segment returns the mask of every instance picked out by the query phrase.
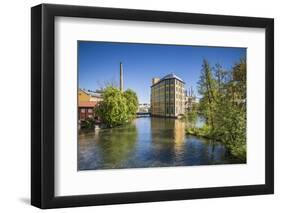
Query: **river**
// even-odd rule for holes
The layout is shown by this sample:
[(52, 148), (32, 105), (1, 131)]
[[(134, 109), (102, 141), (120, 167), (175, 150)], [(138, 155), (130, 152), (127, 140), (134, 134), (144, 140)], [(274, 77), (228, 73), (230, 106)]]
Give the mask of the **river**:
[(78, 154), (78, 170), (112, 169), (129, 168), (163, 167), (172, 166), (189, 166), (202, 165), (227, 164), (240, 163), (230, 157), (224, 145), (218, 142), (200, 137), (185, 135), (186, 123), (178, 119), (149, 117), (136, 118), (131, 124), (126, 125), (110, 129), (86, 130), (79, 131)]

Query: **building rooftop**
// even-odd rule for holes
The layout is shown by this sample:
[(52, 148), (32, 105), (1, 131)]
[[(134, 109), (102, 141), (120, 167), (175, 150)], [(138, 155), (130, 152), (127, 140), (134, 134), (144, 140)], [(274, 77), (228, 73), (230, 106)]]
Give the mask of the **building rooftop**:
[(97, 104), (97, 102), (91, 101), (86, 101), (82, 102), (79, 102), (78, 106), (79, 104), (79, 107), (95, 107)]
[(81, 89), (82, 91), (89, 95), (93, 97), (101, 97), (101, 93), (96, 92), (89, 90)]
[(176, 75), (174, 73), (170, 73), (172, 74), (169, 74), (160, 79), (161, 82), (161, 80), (170, 79), (174, 79), (174, 78), (178, 80), (183, 82), (184, 84), (184, 81)]

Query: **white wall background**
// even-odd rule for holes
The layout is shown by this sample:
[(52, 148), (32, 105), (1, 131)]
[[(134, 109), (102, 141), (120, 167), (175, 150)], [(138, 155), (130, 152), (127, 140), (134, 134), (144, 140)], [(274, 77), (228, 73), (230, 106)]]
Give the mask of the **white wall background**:
[[(43, 2), (35, 0), (23, 1), (22, 0), (1, 1), (0, 20), (1, 31), (0, 36), (0, 89), (1, 93), (0, 112), (0, 166), (1, 170), (0, 177), (0, 212), (39, 212), (40, 210), (29, 205), (30, 189), (30, 7)], [(259, 1), (231, 0), (233, 1), (217, 0), (208, 1), (200, 0), (193, 1), (181, 0), (166, 1), (162, 0), (137, 0), (133, 1), (127, 0), (121, 0), (117, 1), (111, 0), (104, 1), (100, 0), (67, 0), (45, 0), (44, 3), (75, 4), (94, 6), (117, 7), (140, 9), (161, 10), (200, 13), (267, 17), (275, 18), (275, 110), (275, 181), (275, 195), (255, 196), (230, 198), (208, 199), (181, 201), (118, 205), (49, 210), (53, 212), (93, 212), (157, 212), (226, 212), (230, 213), (245, 212), (277, 212), (281, 205), (281, 146), (279, 142), (281, 138), (280, 130), (281, 126), (281, 104), (280, 87), (281, 75), (279, 71), (281, 67), (279, 59), (281, 52), (280, 40), (281, 34), (281, 17), (279, 1), (269, 0)]]

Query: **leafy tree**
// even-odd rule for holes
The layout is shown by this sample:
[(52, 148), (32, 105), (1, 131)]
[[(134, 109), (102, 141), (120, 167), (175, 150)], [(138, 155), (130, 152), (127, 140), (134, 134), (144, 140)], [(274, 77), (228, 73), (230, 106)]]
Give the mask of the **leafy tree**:
[(138, 106), (138, 99), (136, 93), (132, 90), (128, 90), (124, 92), (122, 92), (117, 88), (110, 86), (109, 86), (104, 89), (103, 88), (102, 98), (103, 96), (103, 101), (99, 103), (95, 110), (96, 113), (101, 119), (104, 124), (109, 127), (113, 127), (124, 124), (130, 121), (135, 117)]
[(246, 160), (246, 60), (241, 58), (240, 62), (236, 63), (233, 67), (230, 73), (232, 77), (225, 85), (226, 89), (226, 94), (223, 96), (226, 97), (222, 100), (220, 110), (220, 115), (223, 119), (225, 121), (219, 125), (223, 125), (221, 129), (224, 133), (221, 139), (226, 143), (229, 148), (231, 153), (235, 156), (243, 160)]
[(83, 128), (88, 129), (93, 128), (94, 124), (94, 120), (91, 118), (87, 118), (83, 121), (81, 121), (81, 128)]
[(130, 120), (136, 117), (136, 113), (138, 108), (138, 99), (136, 94), (133, 90), (129, 89), (127, 90), (122, 94), (125, 96), (125, 97), (127, 101), (128, 113), (129, 118)]
[(246, 100), (246, 74), (247, 76), (246, 69), (246, 59), (244, 58), (239, 60), (241, 61), (240, 62), (235, 64), (233, 68), (232, 74), (233, 78), (233, 82), (234, 82), (237, 84), (235, 88), (234, 92), (236, 96), (236, 99), (240, 99), (240, 101), (242, 100)]
[(200, 110), (206, 119), (206, 123), (211, 126), (211, 129), (215, 128), (214, 127), (214, 111), (216, 103), (215, 102), (216, 91), (215, 90), (216, 86), (215, 83), (216, 83), (214, 78), (213, 75), (211, 67), (209, 63), (205, 58), (203, 62), (200, 79), (198, 83), (198, 91), (199, 93), (202, 97), (200, 101), (200, 105), (199, 106)]
[(194, 103), (191, 109), (186, 113), (187, 125), (187, 126), (191, 128), (195, 128), (198, 117), (198, 104)]
[(246, 160), (246, 59), (242, 59), (234, 65), (231, 71), (226, 71), (217, 63), (213, 69), (211, 67), (207, 60), (203, 60), (201, 76), (198, 85), (198, 91), (202, 97), (200, 101), (198, 110), (203, 115), (206, 120), (206, 124), (201, 128), (193, 128), (188, 131), (199, 135), (222, 141), (226, 146), (232, 155), (244, 161)]
[(216, 84), (218, 92), (218, 95), (222, 95), (224, 91), (222, 90), (226, 89), (224, 87), (228, 77), (228, 72), (222, 68), (223, 67), (219, 64), (216, 64), (214, 68), (213, 67), (215, 80), (217, 82)]
[(101, 119), (108, 127), (112, 127), (117, 126), (123, 124), (127, 122), (129, 118), (128, 115), (128, 111), (127, 100), (119, 89), (112, 87), (107, 87), (104, 91), (102, 95), (103, 99), (96, 108), (96, 113)]
[(233, 68), (233, 79), (236, 81), (238, 81), (244, 84), (246, 84), (246, 60), (247, 59), (244, 58), (240, 59), (240, 62), (235, 64)]

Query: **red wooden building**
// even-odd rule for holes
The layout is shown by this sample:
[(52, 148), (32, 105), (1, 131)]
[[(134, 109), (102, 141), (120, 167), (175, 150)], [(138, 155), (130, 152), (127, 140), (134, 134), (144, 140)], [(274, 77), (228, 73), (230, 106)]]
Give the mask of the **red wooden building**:
[(78, 119), (81, 120), (85, 120), (87, 118), (94, 118), (94, 114), (93, 109), (97, 104), (99, 102), (89, 101), (82, 101), (84, 102), (79, 102), (78, 113)]

